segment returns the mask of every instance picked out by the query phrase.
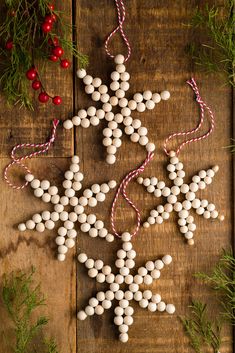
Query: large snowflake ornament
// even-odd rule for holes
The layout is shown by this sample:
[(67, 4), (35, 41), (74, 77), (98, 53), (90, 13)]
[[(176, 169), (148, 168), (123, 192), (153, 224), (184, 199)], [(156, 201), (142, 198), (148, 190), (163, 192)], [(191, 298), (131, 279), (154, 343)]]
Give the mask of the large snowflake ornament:
[(89, 305), (86, 306), (85, 309), (78, 312), (77, 316), (79, 320), (85, 320), (87, 317), (95, 314), (102, 315), (106, 309), (110, 309), (114, 300), (118, 302), (114, 310), (115, 315), (114, 320), (114, 324), (118, 326), (120, 342), (128, 342), (128, 336), (129, 328), (133, 323), (133, 316), (134, 310), (131, 304), (132, 300), (138, 302), (140, 307), (146, 308), (151, 312), (159, 311), (161, 312), (165, 311), (172, 315), (175, 311), (174, 304), (166, 304), (162, 300), (160, 294), (154, 294), (149, 290), (142, 291), (140, 287), (142, 284), (151, 285), (154, 280), (158, 279), (164, 266), (170, 264), (172, 260), (171, 255), (166, 255), (161, 259), (154, 261), (147, 261), (145, 266), (138, 268), (137, 272), (134, 276), (130, 272), (135, 266), (135, 261), (136, 253), (132, 246), (130, 234), (126, 232), (122, 234), (122, 248), (117, 251), (117, 258), (115, 265), (118, 270), (118, 274), (114, 274), (110, 266), (104, 264), (102, 260), (95, 260), (89, 257), (84, 253), (78, 254), (78, 261), (84, 264), (88, 271), (88, 276), (95, 279), (99, 283), (108, 283), (109, 289), (103, 293), (103, 291), (97, 292), (96, 296), (89, 299)]
[(64, 129), (70, 129), (74, 126), (81, 126), (87, 129), (90, 125), (97, 126), (103, 118), (109, 123), (103, 130), (104, 139), (103, 143), (107, 151), (106, 162), (110, 164), (114, 164), (116, 160), (116, 155), (117, 149), (121, 146), (122, 142), (121, 138), (123, 133), (120, 127), (124, 125), (124, 133), (129, 136), (131, 141), (139, 144), (145, 147), (148, 152), (153, 152), (155, 148), (154, 143), (150, 142), (147, 136), (147, 128), (143, 126), (140, 120), (132, 118), (132, 113), (136, 110), (142, 113), (147, 109), (149, 110), (154, 109), (155, 105), (161, 101), (169, 99), (170, 94), (167, 90), (160, 93), (153, 93), (148, 90), (142, 93), (135, 93), (132, 99), (125, 98), (130, 86), (128, 82), (130, 78), (130, 74), (126, 70), (124, 63), (124, 56), (120, 54), (115, 57), (116, 71), (111, 73), (111, 77), (110, 92), (107, 85), (103, 84), (100, 78), (94, 78), (86, 73), (84, 69), (77, 70), (77, 76), (82, 79), (85, 85), (85, 92), (91, 95), (92, 100), (96, 102), (103, 102), (102, 108), (97, 110), (95, 106), (91, 106), (87, 109), (83, 109), (79, 110), (77, 115), (71, 119), (64, 121)]
[(94, 184), (89, 188), (85, 189), (80, 197), (76, 197), (76, 193), (82, 189), (82, 182), (84, 177), (80, 170), (79, 161), (79, 156), (73, 156), (71, 165), (64, 175), (65, 178), (62, 184), (64, 192), (60, 197), (58, 187), (52, 184), (47, 180), (38, 181), (32, 174), (28, 174), (24, 177), (30, 184), (35, 196), (42, 199), (46, 203), (51, 203), (54, 209), (53, 212), (46, 210), (41, 213), (34, 214), (32, 218), (24, 223), (19, 224), (18, 229), (22, 231), (35, 229), (39, 232), (44, 232), (45, 229), (53, 230), (57, 222), (63, 222), (63, 226), (59, 227), (57, 232), (58, 234), (55, 241), (58, 246), (58, 261), (64, 261), (68, 248), (72, 248), (75, 244), (74, 238), (78, 235), (74, 225), (79, 222), (81, 231), (87, 233), (92, 237), (100, 237), (110, 242), (114, 241), (114, 236), (108, 232), (104, 225), (103, 221), (97, 219), (96, 214), (88, 214), (85, 207), (95, 207), (98, 202), (102, 202), (106, 199), (106, 194), (112, 189), (116, 187), (116, 183), (113, 179), (107, 183), (100, 184)]
[[(170, 213), (174, 211), (178, 214), (178, 223), (180, 231), (186, 239), (189, 245), (194, 245), (193, 234), (196, 229), (196, 225), (194, 222), (194, 218), (190, 213), (190, 209), (195, 209), (197, 214), (202, 216), (206, 219), (215, 219), (217, 218), (222, 221), (225, 217), (219, 214), (214, 204), (205, 199), (200, 199), (196, 197), (196, 193), (200, 190), (204, 189), (212, 182), (216, 172), (218, 172), (219, 167), (215, 166), (207, 170), (202, 170), (197, 174), (193, 176), (190, 184), (185, 184), (184, 179), (185, 175), (183, 163), (178, 158), (173, 151), (170, 154), (170, 162), (167, 166), (167, 170), (169, 173), (169, 179), (173, 182), (174, 186), (170, 187), (166, 186), (164, 181), (160, 181), (157, 177), (145, 178), (139, 177), (137, 180), (139, 184), (143, 184), (149, 193), (153, 193), (156, 198), (162, 197), (166, 198), (167, 202), (165, 205), (160, 205), (150, 211), (150, 215), (147, 220), (143, 225), (146, 228), (156, 223), (161, 225), (165, 220), (169, 219)], [(184, 200), (182, 203), (179, 199), (183, 195)]]

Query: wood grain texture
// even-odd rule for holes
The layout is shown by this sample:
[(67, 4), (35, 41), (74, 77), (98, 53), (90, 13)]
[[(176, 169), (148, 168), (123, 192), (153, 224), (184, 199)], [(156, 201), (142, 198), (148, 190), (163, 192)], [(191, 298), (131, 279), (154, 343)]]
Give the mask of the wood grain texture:
[[(208, 301), (216, 312), (216, 306), (212, 292), (204, 285), (194, 279), (192, 275), (198, 271), (208, 271), (216, 262), (222, 248), (226, 248), (233, 243), (233, 196), (232, 159), (227, 150), (222, 148), (230, 143), (232, 132), (232, 93), (230, 88), (223, 87), (216, 77), (198, 73), (184, 52), (185, 44), (201, 34), (190, 29), (186, 25), (196, 6), (203, 2), (180, 0), (175, 1), (134, 0), (126, 1), (127, 11), (126, 30), (133, 48), (133, 54), (126, 66), (131, 75), (130, 96), (137, 91), (148, 89), (156, 91), (167, 89), (171, 92), (171, 100), (161, 103), (153, 110), (143, 114), (135, 113), (149, 130), (150, 137), (157, 145), (156, 155), (143, 175), (155, 175), (166, 180), (166, 166), (168, 161), (162, 150), (164, 140), (170, 132), (193, 128), (198, 120), (198, 107), (195, 103), (193, 93), (185, 81), (195, 74), (203, 98), (212, 107), (216, 117), (216, 130), (208, 140), (189, 146), (182, 150), (180, 157), (185, 166), (187, 182), (198, 170), (218, 164), (220, 169), (213, 182), (200, 196), (213, 202), (226, 217), (223, 223), (209, 221), (196, 216), (195, 247), (191, 248), (185, 244), (178, 229), (176, 215), (171, 215), (169, 220), (162, 225), (146, 230), (142, 229), (132, 243), (137, 252), (136, 265), (140, 266), (150, 259), (155, 259), (166, 253), (171, 253), (174, 262), (163, 271), (160, 279), (151, 286), (154, 292), (160, 292), (166, 302), (174, 302), (178, 312), (173, 316), (158, 313), (151, 313), (135, 305), (134, 323), (130, 330), (129, 344), (123, 345), (117, 340), (118, 332), (113, 323), (113, 308), (100, 317), (92, 317), (83, 322), (76, 322), (75, 309), (85, 306), (90, 296), (98, 290), (106, 290), (105, 285), (99, 285), (87, 277), (84, 268), (74, 260), (74, 253), (70, 252), (66, 262), (61, 264), (54, 261), (54, 244), (55, 232), (48, 232), (42, 235), (35, 233), (26, 235), (19, 234), (14, 225), (25, 219), (35, 211), (44, 210), (44, 204), (33, 197), (30, 190), (14, 192), (1, 182), (1, 207), (0, 274), (19, 268), (25, 269), (33, 264), (38, 268), (37, 277), (42, 281), (42, 288), (48, 298), (46, 311), (51, 318), (48, 334), (57, 337), (61, 353), (164, 353), (193, 353), (177, 315), (184, 315), (192, 299), (196, 298)], [(85, 177), (84, 188), (95, 182), (103, 182), (114, 178), (119, 182), (124, 175), (143, 161), (145, 157), (144, 149), (132, 143), (125, 137), (117, 155), (118, 159), (113, 168), (104, 163), (105, 150), (102, 145), (102, 125), (86, 129), (75, 129), (75, 146), (71, 131), (64, 132), (59, 128), (55, 148), (51, 150), (49, 157), (30, 161), (29, 165), (38, 177), (47, 177), (50, 181), (58, 183), (63, 179), (63, 172), (69, 163), (66, 157), (74, 151), (81, 157)], [(113, 0), (75, 0), (73, 5), (77, 28), (76, 36), (81, 50), (90, 56), (89, 73), (109, 83), (109, 76), (114, 68), (112, 61), (106, 57), (103, 45), (104, 39), (116, 24), (116, 14)], [(1, 144), (1, 170), (5, 166), (10, 149), (17, 142), (39, 142), (47, 137), (51, 119), (56, 114), (54, 108), (41, 108), (33, 114), (9, 111), (1, 99), (0, 106)], [(83, 85), (76, 80), (74, 91), (71, 76), (61, 74), (52, 89), (60, 88), (66, 97), (64, 107), (58, 112), (62, 119), (72, 114), (73, 102), (77, 110), (89, 106), (92, 101), (84, 94)], [(93, 239), (84, 234), (78, 234), (77, 252), (84, 251), (94, 258), (101, 258), (114, 267), (116, 251), (121, 245), (117, 238), (113, 244), (108, 244), (100, 239)], [(143, 221), (151, 208), (159, 202), (133, 182), (127, 189), (131, 199), (141, 208)], [(122, 201), (118, 204), (116, 221), (119, 231), (131, 230), (135, 222), (135, 214)], [(106, 202), (94, 210), (110, 229), (109, 215), (113, 195), (108, 195)], [(223, 353), (232, 353), (232, 334), (229, 330), (224, 333)], [(112, 46), (116, 53), (125, 50), (117, 35), (114, 39)], [(70, 12), (72, 7), (71, 1), (65, 1), (62, 7)], [(49, 86), (52, 70), (46, 77)], [(0, 308), (0, 318), (5, 313)], [(0, 353), (6, 352), (0, 345)], [(54, 155), (59, 158), (49, 158)]]

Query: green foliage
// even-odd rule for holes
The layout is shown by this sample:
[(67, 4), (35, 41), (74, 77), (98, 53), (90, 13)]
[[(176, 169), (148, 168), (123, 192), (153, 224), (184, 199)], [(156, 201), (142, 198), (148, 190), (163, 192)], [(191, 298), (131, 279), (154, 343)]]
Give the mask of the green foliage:
[(231, 251), (224, 251), (219, 261), (215, 267), (209, 275), (205, 273), (197, 273), (196, 277), (201, 279), (210, 285), (213, 290), (219, 294), (218, 299), (220, 303), (221, 311), (220, 316), (221, 314), (222, 319), (228, 320), (232, 325), (235, 325), (235, 259)]
[(189, 307), (191, 310), (189, 317), (181, 318), (185, 331), (190, 339), (190, 343), (196, 353), (205, 353), (203, 348), (205, 344), (206, 345), (212, 348), (214, 353), (218, 353), (221, 343), (221, 327), (219, 323), (208, 318), (207, 308), (206, 304), (199, 301), (193, 301), (191, 306)]
[[(40, 289), (39, 285), (35, 286), (33, 280), (34, 268), (29, 274), (23, 272), (14, 272), (7, 276), (5, 276), (2, 291), (2, 299), (5, 307), (14, 327), (13, 332), (14, 337), (13, 342), (6, 337), (7, 340), (12, 348), (12, 353), (30, 353), (34, 352), (43, 353), (58, 353), (57, 346), (53, 339), (48, 340), (42, 337), (36, 348), (35, 345), (35, 340), (42, 336), (42, 329), (48, 324), (48, 318), (44, 316), (40, 316), (36, 319), (32, 321), (32, 315), (35, 311), (38, 308), (45, 304), (45, 299)], [(40, 350), (36, 349), (40, 347)]]
[(204, 30), (208, 37), (208, 43), (199, 43), (201, 44), (192, 43), (187, 46), (187, 51), (196, 63), (198, 65), (207, 72), (217, 72), (224, 77), (226, 77), (226, 81), (235, 86), (235, 23), (234, 4), (234, 0), (225, 0), (225, 5), (220, 7), (206, 5), (203, 10), (197, 8), (192, 19), (191, 24), (192, 28), (199, 28)]
[[(5, 14), (3, 22), (0, 26), (0, 37), (2, 41), (2, 47), (5, 48), (5, 43), (10, 39), (13, 43), (13, 50), (0, 49), (0, 84), (9, 104), (19, 104), (28, 108), (33, 108), (31, 96), (29, 92), (31, 89), (30, 84), (25, 76), (26, 71), (34, 65), (37, 67), (48, 58), (50, 47), (47, 40), (56, 36), (67, 54), (73, 55), (78, 61), (80, 67), (86, 66), (88, 62), (88, 58), (77, 50), (76, 45), (70, 40), (73, 28), (70, 24), (70, 17), (66, 18), (65, 14), (57, 11), (53, 11), (57, 18), (55, 27), (56, 31), (53, 30), (46, 35), (41, 33), (41, 27), (44, 16), (52, 11), (48, 7), (50, 0), (5, 0), (3, 10)], [(54, 32), (61, 33), (58, 35)]]

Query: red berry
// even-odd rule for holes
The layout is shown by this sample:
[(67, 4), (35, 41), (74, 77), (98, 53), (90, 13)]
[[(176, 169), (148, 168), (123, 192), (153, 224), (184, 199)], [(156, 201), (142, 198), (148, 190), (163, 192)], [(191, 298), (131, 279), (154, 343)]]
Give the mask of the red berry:
[(52, 12), (54, 9), (54, 4), (49, 4), (48, 7)]
[(66, 69), (70, 67), (70, 62), (66, 59), (62, 59), (60, 63), (60, 66), (65, 69)]
[(59, 39), (56, 37), (52, 37), (54, 38), (49, 38), (48, 40), (48, 44), (54, 46), (58, 46), (59, 42)]
[(39, 101), (42, 103), (47, 103), (49, 99), (49, 97), (47, 93), (45, 92), (41, 92), (38, 97)]
[(55, 13), (51, 14), (51, 19), (52, 17), (53, 22), (56, 22), (57, 18), (55, 14), (53, 14)]
[(12, 40), (8, 40), (6, 43), (5, 48), (8, 50), (12, 50), (13, 48), (13, 41)]
[(50, 61), (54, 62), (58, 61), (58, 57), (54, 55), (50, 55), (49, 58)]
[(55, 56), (60, 57), (63, 55), (64, 51), (60, 46), (55, 46), (57, 47), (53, 48), (52, 52)]
[(37, 74), (37, 72), (35, 68), (33, 68), (29, 69), (26, 73), (26, 77), (30, 80), (34, 80), (36, 78)]
[(52, 25), (50, 23), (44, 22), (41, 27), (43, 32), (45, 33), (49, 33), (52, 29)]
[(62, 102), (62, 100), (60, 96), (55, 96), (52, 101), (53, 101), (53, 104), (58, 105), (60, 105)]
[(52, 17), (52, 15), (46, 15), (44, 19), (44, 22), (47, 23), (51, 24), (52, 25), (54, 21)]
[(35, 90), (37, 90), (41, 88), (41, 82), (37, 80), (36, 80), (32, 82), (32, 88)]

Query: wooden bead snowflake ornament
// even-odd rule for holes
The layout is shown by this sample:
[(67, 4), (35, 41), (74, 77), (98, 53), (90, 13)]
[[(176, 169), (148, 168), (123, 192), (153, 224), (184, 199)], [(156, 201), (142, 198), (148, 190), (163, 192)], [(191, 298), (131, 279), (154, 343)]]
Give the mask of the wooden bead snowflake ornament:
[(104, 225), (103, 221), (97, 219), (96, 214), (88, 214), (85, 209), (88, 207), (95, 207), (97, 203), (105, 201), (106, 195), (110, 190), (116, 187), (116, 183), (113, 179), (107, 183), (100, 184), (94, 184), (89, 188), (85, 189), (80, 197), (75, 196), (82, 188), (82, 182), (84, 177), (80, 170), (79, 161), (79, 156), (73, 156), (71, 165), (64, 175), (65, 178), (62, 184), (64, 192), (60, 197), (58, 187), (50, 184), (49, 180), (42, 180), (36, 179), (31, 173), (25, 176), (26, 181), (29, 182), (31, 187), (34, 191), (34, 196), (40, 198), (46, 203), (51, 203), (53, 206), (53, 212), (46, 210), (41, 213), (34, 214), (32, 218), (24, 223), (19, 224), (18, 229), (21, 231), (37, 229), (35, 230), (42, 233), (46, 229), (53, 230), (57, 222), (63, 222), (63, 226), (59, 227), (57, 231), (58, 235), (55, 241), (58, 246), (58, 261), (64, 261), (68, 249), (74, 247), (77, 234), (75, 227), (76, 223), (80, 223), (80, 230), (93, 238), (98, 236), (111, 243), (114, 239), (114, 236), (108, 232)]
[[(157, 198), (161, 197), (166, 198), (167, 203), (164, 205), (160, 205), (150, 211), (150, 215), (147, 220), (143, 225), (146, 228), (157, 223), (157, 224), (161, 224), (169, 218), (171, 212), (175, 211), (178, 215), (178, 223), (180, 231), (183, 234), (189, 245), (193, 245), (194, 243), (193, 236), (196, 229), (196, 225), (194, 222), (194, 217), (190, 214), (191, 209), (195, 209), (196, 213), (202, 216), (206, 219), (215, 219), (217, 218), (222, 221), (224, 220), (224, 216), (219, 214), (214, 204), (205, 199), (201, 199), (196, 196), (197, 192), (204, 189), (210, 184), (211, 184), (215, 175), (219, 169), (217, 165), (207, 170), (202, 170), (197, 174), (193, 176), (190, 183), (186, 184), (184, 180), (185, 175), (184, 166), (177, 156), (182, 148), (187, 144), (191, 142), (196, 142), (209, 136), (213, 130), (214, 126), (214, 117), (212, 112), (208, 106), (203, 102), (200, 96), (195, 80), (188, 81), (188, 82), (195, 92), (199, 104), (201, 109), (201, 119), (199, 125), (194, 129), (188, 132), (182, 132), (170, 135), (170, 137), (166, 140), (164, 148), (165, 153), (170, 157), (170, 162), (167, 166), (168, 176), (174, 185), (171, 187), (166, 186), (164, 181), (160, 181), (157, 177), (145, 178), (139, 177), (136, 181), (146, 187), (147, 192), (151, 193)], [(206, 134), (197, 138), (193, 138), (182, 143), (176, 152), (172, 151), (168, 152), (166, 146), (168, 141), (175, 136), (186, 136), (199, 130), (204, 120), (204, 107), (209, 111), (211, 122), (211, 127)], [(184, 200), (180, 202), (182, 194)]]
[[(85, 83), (85, 93), (90, 94), (93, 101), (100, 101), (103, 103), (102, 108), (97, 110), (94, 106), (90, 106), (87, 110), (83, 109), (79, 110), (77, 115), (71, 119), (64, 121), (64, 129), (70, 129), (74, 126), (81, 126), (87, 129), (90, 125), (97, 126), (103, 118), (107, 121), (107, 126), (103, 130), (103, 144), (106, 148), (107, 153), (106, 160), (107, 164), (114, 164), (116, 160), (116, 156), (117, 149), (122, 145), (122, 134), (121, 125), (124, 125), (124, 133), (129, 136), (132, 142), (138, 143), (146, 148), (147, 152), (153, 152), (155, 148), (154, 142), (149, 142), (147, 128), (143, 126), (140, 120), (132, 118), (132, 113), (136, 110), (142, 113), (147, 109), (150, 110), (154, 109), (155, 105), (162, 100), (169, 100), (170, 94), (167, 90), (160, 93), (153, 93), (149, 90), (142, 93), (135, 93), (132, 99), (128, 100), (125, 96), (129, 88), (129, 83), (130, 75), (126, 70), (124, 63), (125, 57), (119, 53), (114, 59), (116, 66), (116, 71), (111, 72), (111, 78), (110, 91), (114, 93), (108, 94), (108, 87), (102, 83), (101, 78), (94, 78), (86, 73), (84, 69), (78, 70), (77, 75)], [(118, 106), (120, 113), (116, 108)]]
[(161, 298), (161, 294), (155, 294), (150, 290), (141, 290), (141, 284), (151, 285), (153, 281), (159, 279), (161, 272), (165, 265), (169, 265), (172, 261), (171, 255), (165, 255), (162, 259), (158, 259), (154, 261), (147, 261), (145, 266), (138, 268), (136, 273), (132, 275), (131, 270), (135, 268), (135, 261), (136, 253), (132, 246), (131, 240), (131, 236), (127, 231), (121, 235), (122, 244), (122, 248), (117, 251), (117, 258), (114, 266), (119, 270), (117, 274), (113, 273), (111, 267), (107, 265), (100, 259), (96, 260), (90, 258), (84, 253), (78, 254), (78, 261), (84, 264), (88, 271), (88, 276), (94, 279), (99, 283), (105, 283), (109, 285), (109, 289), (105, 292), (101, 291), (97, 292), (96, 296), (90, 298), (89, 303), (84, 310), (78, 311), (77, 318), (84, 321), (88, 316), (101, 315), (105, 312), (103, 311), (111, 308), (114, 300), (116, 300), (114, 311), (115, 315), (114, 320), (114, 324), (118, 327), (119, 333), (119, 340), (124, 343), (128, 341), (129, 335), (129, 329), (133, 322), (133, 318), (134, 310), (131, 304), (132, 301), (136, 301), (141, 308), (145, 308), (152, 312), (158, 311), (161, 312), (165, 311), (169, 314), (175, 313), (175, 308), (173, 304), (166, 304)]

